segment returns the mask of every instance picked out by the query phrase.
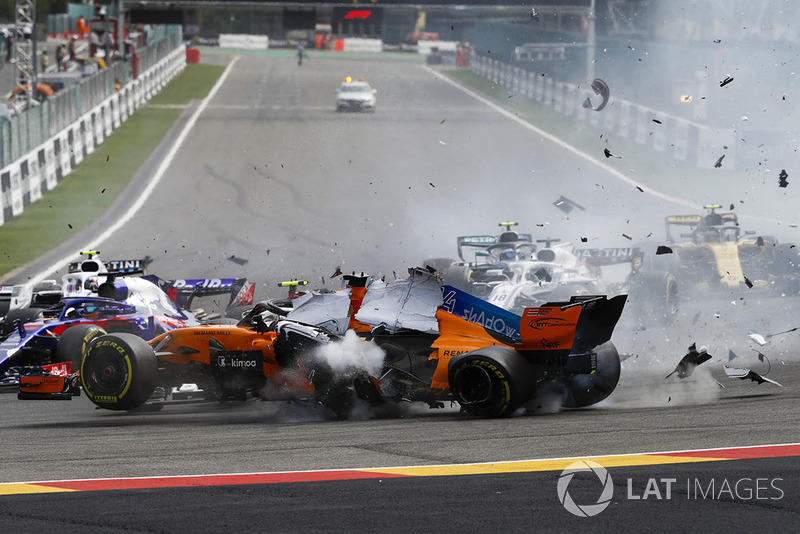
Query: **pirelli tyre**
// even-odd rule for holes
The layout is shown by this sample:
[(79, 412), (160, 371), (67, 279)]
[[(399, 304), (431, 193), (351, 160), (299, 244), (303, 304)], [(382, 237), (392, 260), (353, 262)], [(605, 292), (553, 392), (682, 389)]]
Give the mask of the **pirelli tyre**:
[(534, 369), (516, 350), (506, 347), (492, 346), (457, 356), (450, 361), (448, 372), (450, 388), (455, 398), (464, 410), (472, 415), (496, 418), (508, 416), (530, 399), (535, 396), (536, 386), (536, 378)]
[(56, 348), (55, 357), (55, 362), (71, 362), (73, 371), (77, 371), (81, 363), (84, 353), (93, 340), (100, 336), (105, 335), (106, 331), (102, 328), (93, 324), (80, 324), (71, 327), (64, 331), (59, 337)]
[(120, 333), (101, 336), (94, 339), (85, 352), (81, 365), (80, 376), (84, 391), (89, 399), (99, 407), (112, 410), (131, 410), (143, 405), (154, 392), (157, 375), (157, 360), (151, 347), (141, 338), (132, 334)]
[(600, 402), (605, 399), (613, 392), (617, 385), (621, 374), (621, 365), (618, 351), (610, 341), (596, 347), (595, 351), (597, 355), (597, 368), (593, 373), (577, 374), (566, 377), (566, 393), (563, 406), (573, 408), (586, 407)]

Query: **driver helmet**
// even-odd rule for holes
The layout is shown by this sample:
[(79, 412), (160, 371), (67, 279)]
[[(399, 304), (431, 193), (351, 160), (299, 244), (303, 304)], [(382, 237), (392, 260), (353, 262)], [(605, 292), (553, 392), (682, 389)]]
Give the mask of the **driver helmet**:
[(501, 260), (506, 261), (512, 261), (516, 260), (516, 254), (514, 250), (508, 250), (502, 251), (500, 255)]

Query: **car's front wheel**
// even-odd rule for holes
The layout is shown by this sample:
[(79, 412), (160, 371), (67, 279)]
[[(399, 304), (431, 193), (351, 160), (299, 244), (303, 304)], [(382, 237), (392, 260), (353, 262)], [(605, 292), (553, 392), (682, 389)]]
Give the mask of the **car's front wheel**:
[(112, 410), (131, 410), (144, 404), (154, 391), (157, 377), (157, 359), (151, 346), (141, 338), (133, 334), (119, 333), (97, 337), (87, 348), (81, 364), (80, 376), (84, 391), (89, 399), (99, 407)]

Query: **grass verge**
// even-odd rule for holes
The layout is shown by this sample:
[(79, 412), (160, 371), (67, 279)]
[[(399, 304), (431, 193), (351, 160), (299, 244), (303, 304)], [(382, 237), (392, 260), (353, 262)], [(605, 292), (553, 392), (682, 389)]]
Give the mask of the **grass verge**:
[(166, 108), (157, 106), (186, 106), (194, 99), (204, 98), (224, 71), (225, 66), (189, 64), (177, 77), (126, 121), (74, 170), (63, 179), (55, 190), (44, 194), (42, 198), (28, 206), (20, 216), (5, 222), (0, 228), (0, 279), (13, 270), (40, 256), (86, 228), (109, 208), (165, 136), (183, 111), (180, 107)]

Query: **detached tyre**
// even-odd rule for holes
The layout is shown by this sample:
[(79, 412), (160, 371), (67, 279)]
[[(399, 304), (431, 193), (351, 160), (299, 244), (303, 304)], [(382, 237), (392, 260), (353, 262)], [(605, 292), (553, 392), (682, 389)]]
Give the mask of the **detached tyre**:
[(78, 370), (83, 358), (84, 353), (93, 340), (98, 337), (107, 334), (100, 326), (90, 324), (79, 324), (64, 331), (59, 337), (55, 354), (55, 362), (72, 362), (73, 373)]
[(486, 348), (459, 356), (451, 360), (449, 367), (449, 379), (450, 387), (456, 399), (465, 411), (476, 416), (497, 418), (511, 415), (519, 407), (535, 395), (535, 373), (531, 365), (515, 350), (505, 347), (486, 347)]
[(152, 394), (155, 388), (158, 367), (155, 354), (150, 346), (141, 338), (132, 334), (120, 333), (97, 337), (87, 348), (82, 361), (80, 375), (84, 391), (89, 399), (99, 407), (112, 410), (131, 410), (144, 404)]

